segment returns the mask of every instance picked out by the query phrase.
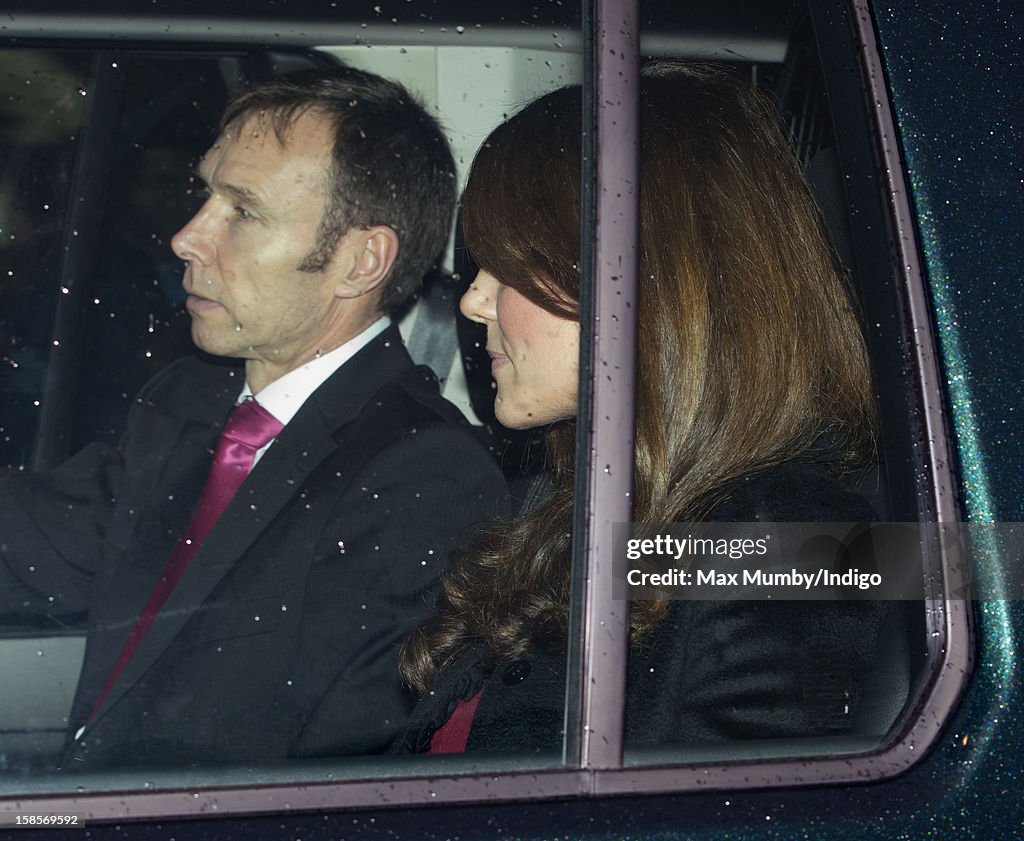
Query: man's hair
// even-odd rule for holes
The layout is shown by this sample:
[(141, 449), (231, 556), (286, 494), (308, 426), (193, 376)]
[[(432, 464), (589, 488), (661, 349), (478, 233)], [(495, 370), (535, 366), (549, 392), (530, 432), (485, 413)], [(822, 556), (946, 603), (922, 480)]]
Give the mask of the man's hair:
[(432, 268), (447, 242), (456, 199), (456, 173), (451, 151), (439, 124), (402, 85), (373, 74), (346, 67), (295, 72), (256, 84), (228, 103), (219, 127), (222, 131), (263, 113), (268, 117), (279, 142), (286, 146), (289, 128), (306, 113), (327, 120), (333, 128), (332, 164), (326, 187), (328, 195), (314, 246), (298, 268), (313, 273), (326, 268), (341, 237), (350, 230), (382, 225), (394, 229), (399, 239), (398, 256), (381, 292), (379, 310), (389, 313), (401, 307), (419, 288), (424, 275)]

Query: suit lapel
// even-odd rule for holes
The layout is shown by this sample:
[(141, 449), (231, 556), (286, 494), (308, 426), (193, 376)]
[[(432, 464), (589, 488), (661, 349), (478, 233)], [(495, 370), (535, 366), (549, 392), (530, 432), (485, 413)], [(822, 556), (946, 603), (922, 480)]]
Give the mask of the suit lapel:
[[(151, 406), (138, 421), (137, 442), (126, 438), (125, 457), (130, 469), (121, 489), (118, 507), (107, 540), (121, 555), (119, 561), (106, 565), (104, 577), (97, 581), (91, 619), (92, 628), (79, 688), (88, 687), (88, 695), (76, 699), (75, 714), (81, 720), (89, 713), (100, 687), (104, 684), (153, 589), (157, 579), (187, 525), (206, 478), (220, 429), (241, 389), (241, 382), (230, 369), (206, 366), (193, 360), (178, 365), (187, 372), (175, 379), (169, 394), (155, 406), (143, 395), (141, 399)], [(97, 718), (123, 693), (125, 673), (110, 692)]]
[[(244, 557), (270, 522), (274, 521), (301, 490), (315, 470), (337, 450), (345, 429), (384, 383), (394, 380), (413, 366), (396, 327), (392, 325), (341, 367), (311, 395), (254, 468), (204, 542), (166, 602), (157, 621), (139, 645), (95, 718), (100, 718), (132, 687), (162, 654), (211, 595), (228, 572)], [(110, 663), (102, 674), (108, 674), (153, 587), (156, 573), (150, 583), (118, 605), (121, 625), (120, 644), (108, 646), (102, 659)], [(181, 441), (183, 448), (196, 448), (195, 432), (209, 422), (210, 414), (221, 414), (217, 424), (222, 424), (231, 405), (214, 410), (210, 406), (183, 426)], [(275, 572), (280, 575), (294, 575), (310, 564), (313, 558), (294, 558)], [(167, 558), (187, 522), (187, 516), (166, 549)], [(205, 459), (207, 472), (210, 461), (208, 452)]]

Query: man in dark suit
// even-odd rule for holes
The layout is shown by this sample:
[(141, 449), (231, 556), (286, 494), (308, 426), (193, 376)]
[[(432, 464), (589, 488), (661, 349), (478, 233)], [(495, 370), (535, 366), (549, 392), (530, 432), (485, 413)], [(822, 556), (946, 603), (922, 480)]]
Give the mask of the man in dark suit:
[(149, 383), (134, 403), (125, 438), (117, 449), (94, 444), (51, 473), (0, 480), (0, 621), (17, 617), (88, 627), (86, 655), (73, 708), (65, 767), (267, 760), (380, 752), (404, 726), (412, 703), (397, 674), (397, 649), (403, 637), (429, 609), (429, 593), (448, 551), (475, 523), (503, 512), (505, 490), (497, 468), (438, 389), (430, 369), (414, 367), (386, 314), (405, 303), (446, 241), (454, 203), (454, 165), (441, 129), (401, 87), (367, 73), (343, 69), (285, 77), (256, 86), (228, 105), (217, 141), (198, 167), (206, 202), (171, 243), (186, 266), (184, 282), (195, 345), (216, 359), (180, 359)]

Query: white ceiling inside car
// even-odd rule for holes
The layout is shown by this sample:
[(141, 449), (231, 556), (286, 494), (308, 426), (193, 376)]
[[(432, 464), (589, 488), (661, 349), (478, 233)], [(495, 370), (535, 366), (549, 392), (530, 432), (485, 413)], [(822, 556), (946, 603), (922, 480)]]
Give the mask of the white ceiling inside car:
[(465, 47), (422, 47), (376, 46), (372, 47), (321, 47), (325, 52), (361, 69), (377, 73), (400, 82), (416, 94), (439, 117), (449, 137), (459, 172), (459, 189), (463, 186), (467, 171), (478, 147), (493, 128), (526, 103), (551, 90), (580, 81), (581, 57), (578, 53), (505, 48)]

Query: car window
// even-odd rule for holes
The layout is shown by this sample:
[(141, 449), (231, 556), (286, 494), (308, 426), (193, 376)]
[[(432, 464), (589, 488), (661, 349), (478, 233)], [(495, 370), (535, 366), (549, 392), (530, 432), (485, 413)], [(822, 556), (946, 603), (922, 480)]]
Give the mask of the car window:
[[(0, 55), (5, 96), (0, 173), (0, 472), (7, 482), (47, 475), (86, 447), (122, 447), (147, 385), (177, 360), (195, 357), (174, 234), (204, 201), (195, 168), (216, 137), (224, 104), (248, 85), (288, 71), (346, 65), (403, 83), (438, 117), (452, 148), (459, 190), (488, 132), (528, 102), (558, 87), (582, 83), (583, 213), (580, 243), (582, 340), (569, 639), (551, 679), (559, 708), (554, 745), (445, 756), (390, 756), (383, 747), (338, 753), (316, 749), (253, 760), (225, 733), (210, 753), (173, 766), (140, 755), (98, 770), (66, 766), (76, 685), (90, 676), (85, 652), (89, 611), (60, 612), (62, 600), (93, 585), (85, 573), (64, 589), (52, 584), (29, 622), (7, 603), (0, 618), (0, 669), (19, 678), (0, 689), (0, 797), (66, 796), (72, 806), (109, 819), (129, 800), (136, 815), (190, 815), (207, 808), (239, 813), (386, 803), (575, 796), (604, 792), (686, 790), (708, 783), (724, 789), (885, 775), (915, 762), (914, 740), (932, 738), (959, 688), (949, 670), (950, 638), (966, 634), (963, 604), (948, 600), (941, 569), (955, 559), (947, 543), (925, 540), (918, 524), (950, 518), (938, 488), (950, 479), (933, 411), (937, 392), (927, 360), (927, 313), (920, 313), (921, 276), (896, 249), (914, 252), (914, 235), (900, 191), (900, 168), (866, 23), (832, 1), (679, 5), (643, 0), (576, 9), (572, 4), (514, 4), (497, 12), (410, 3), (391, 17), (381, 6), (352, 11), (296, 6), (283, 21), (275, 8), (226, 6), (203, 26), (181, 14), (150, 23), (98, 16), (89, 22), (86, 44), (61, 17), (15, 12), (16, 32)], [(635, 348), (645, 327), (636, 316), (635, 87), (640, 61), (663, 58), (702, 61), (766, 93), (818, 204), (869, 350), (879, 420), (875, 459), (844, 479), (846, 490), (874, 512), (870, 559), (891, 583), (871, 627), (879, 640), (850, 700), (847, 675), (818, 668), (831, 651), (828, 634), (809, 636), (790, 696), (796, 705), (823, 694), (840, 713), (836, 728), (734, 731), (651, 741), (630, 693), (641, 680), (698, 680), (677, 671), (707, 667), (673, 652), (662, 659), (663, 636), (629, 644), (630, 600), (649, 601), (649, 593), (622, 587), (624, 541), (683, 528), (683, 523), (633, 523)], [(476, 273), (457, 216), (442, 258), (415, 305), (401, 314), (401, 332), (414, 359), (432, 367), (511, 490), (513, 510), (527, 510), (549, 492), (543, 447), (535, 434), (506, 429), (496, 419), (486, 339), (454, 310)], [(296, 598), (330, 603), (332, 592), (293, 589), (245, 590), (243, 607), (207, 616), (199, 635), (218, 623), (245, 622), (246, 633), (216, 642), (225, 662), (177, 678), (244, 682), (235, 653), (291, 621)], [(298, 663), (332, 655), (312, 630), (273, 656)], [(78, 550), (57, 519), (42, 524), (37, 552)], [(739, 593), (758, 605), (742, 617), (772, 628), (771, 594), (756, 585)], [(391, 640), (352, 663), (355, 671), (394, 660), (397, 641)], [(494, 679), (515, 686), (539, 661), (500, 663)], [(686, 626), (670, 601), (668, 629), (697, 638), (726, 626)], [(325, 693), (337, 706), (316, 727), (343, 725), (346, 695)], [(831, 621), (834, 592), (802, 603)], [(780, 530), (772, 539), (811, 542), (822, 533)], [(283, 681), (268, 702), (286, 711), (292, 685)], [(711, 705), (724, 674), (713, 663), (707, 677)], [(185, 664), (200, 637), (184, 635), (176, 644)], [(301, 490), (304, 511), (319, 506), (313, 484)], [(838, 588), (854, 606), (866, 600), (847, 582)], [(181, 715), (181, 732), (202, 728), (187, 708)], [(338, 558), (351, 553), (347, 535), (331, 543)], [(6, 489), (3, 504), (25, 506), (25, 495)], [(717, 602), (693, 601), (697, 623)], [(139, 536), (114, 530), (119, 551)], [(850, 528), (828, 535), (849, 549)], [(375, 607), (370, 584), (357, 611)], [(303, 538), (284, 548), (292, 553), (310, 551)], [(942, 698), (938, 718), (921, 711)], [(748, 537), (739, 523), (721, 535)], [(434, 597), (424, 586), (416, 610)], [(728, 637), (716, 651), (736, 651)]]
[[(443, 124), (454, 153), (456, 187), (462, 184), (477, 146), (502, 117), (543, 91), (579, 80), (578, 35), (574, 51), (505, 37), (490, 47), (440, 47), (423, 37), (424, 46), (386, 39), (372, 51), (338, 36), (332, 46), (281, 49), (166, 44), (111, 45), (109, 49), (41, 46), (27, 42), (5, 53), (5, 70), (15, 82), (38, 95), (28, 106), (13, 107), (5, 196), (33, 211), (27, 219), (10, 209), (11, 240), (27, 247), (9, 250), (12, 282), (5, 285), (5, 387), (14, 399), (5, 402), (5, 473), (10, 475), (4, 567), (20, 585), (46, 567), (42, 557), (51, 547), (20, 550), (20, 519), (34, 480), (50, 481), (60, 497), (68, 490), (64, 462), (79, 453), (122, 452), (135, 433), (131, 416), (154, 404), (146, 396), (165, 370), (197, 355), (190, 334), (181, 259), (172, 250), (173, 235), (203, 203), (200, 160), (218, 136), (218, 120), (226, 102), (246, 85), (289, 71), (347, 66), (384, 74), (409, 88)], [(88, 610), (67, 610), (63, 593), (41, 591), (39, 607), (11, 593), (3, 609), (5, 667), (24, 676), (5, 704), (4, 762), (14, 789), (67, 790), (69, 746), (83, 740), (70, 732), (79, 677), (91, 668), (85, 645), (91, 621)], [(440, 371), (446, 392), (472, 416), (456, 337), (454, 303), (463, 284), (454, 271), (456, 244), (449, 241), (438, 269), (428, 278), (424, 303), (403, 315), (402, 328), (413, 356)], [(254, 592), (234, 616), (203, 620), (218, 653), (277, 632), (297, 605), (312, 596)], [(468, 431), (495, 479), (503, 465), (524, 494), (530, 484), (505, 450), (507, 432), (494, 426)], [(251, 774), (252, 764), (221, 762), (244, 745), (239, 740), (220, 757), (219, 784)], [(75, 788), (115, 789), (125, 785), (126, 777), (76, 775)], [(123, 765), (150, 767), (149, 788), (161, 787), (166, 763), (125, 756)], [(160, 539), (161, 522), (140, 525), (130, 541)], [(332, 543), (339, 564), (354, 552), (359, 536)], [(40, 539), (60, 544), (75, 537), (44, 523)], [(423, 547), (423, 567), (436, 570), (446, 550)], [(382, 656), (365, 652), (398, 674), (394, 654), (400, 635)], [(367, 592), (355, 609), (369, 611), (390, 593)], [(88, 506), (73, 490), (61, 504), (72, 513)], [(377, 500), (377, 474), (365, 476), (364, 499)], [(484, 346), (477, 334), (465, 348), (478, 362)], [(412, 594), (421, 616), (431, 593), (425, 588)], [(388, 553), (387, 535), (376, 534), (372, 552)], [(374, 628), (357, 614), (347, 618), (358, 632)], [(490, 391), (489, 377), (479, 369), (476, 386)], [(417, 500), (435, 492), (426, 486), (412, 489)], [(366, 705), (367, 720), (389, 715)], [(244, 628), (244, 632), (219, 630), (220, 622)], [(475, 79), (475, 89), (454, 84), (454, 80)], [(390, 735), (368, 753), (386, 748), (395, 732)], [(556, 750), (543, 764), (559, 761)]]

